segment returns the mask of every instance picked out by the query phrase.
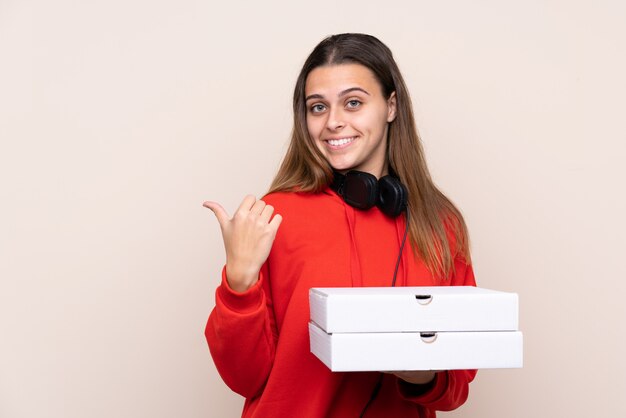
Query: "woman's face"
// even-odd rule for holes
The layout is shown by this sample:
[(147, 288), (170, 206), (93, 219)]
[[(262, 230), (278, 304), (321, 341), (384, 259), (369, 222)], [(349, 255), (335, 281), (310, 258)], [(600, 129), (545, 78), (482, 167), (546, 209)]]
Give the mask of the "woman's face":
[(340, 172), (355, 170), (367, 172), (378, 177), (387, 174), (387, 143), (388, 123), (394, 120), (396, 113), (396, 104), (395, 91), (387, 100), (383, 95), (381, 86), (371, 71), (366, 67), (359, 64), (340, 64), (318, 67), (311, 71), (306, 79), (305, 90), (307, 113), (307, 128), (312, 139), (333, 168)]

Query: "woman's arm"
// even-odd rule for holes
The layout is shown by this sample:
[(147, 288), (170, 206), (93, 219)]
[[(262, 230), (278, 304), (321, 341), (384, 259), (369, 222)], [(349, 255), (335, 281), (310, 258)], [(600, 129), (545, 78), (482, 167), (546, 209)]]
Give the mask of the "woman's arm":
[(268, 284), (268, 269), (265, 263), (269, 255), (277, 231), (282, 219), (280, 215), (272, 216), (274, 209), (261, 200), (257, 200), (254, 196), (246, 196), (231, 219), (225, 210), (216, 202), (205, 202), (204, 206), (213, 211), (221, 227), (226, 253), (226, 265), (222, 273), (222, 281), (216, 292), (216, 305), (210, 315), (205, 331), (210, 350), (218, 371), (227, 385), (234, 391), (247, 398), (252, 398), (262, 390), (271, 369), (274, 357), (277, 336)]
[(277, 335), (269, 291), (266, 291), (268, 270), (265, 266), (261, 269), (258, 281), (245, 292), (239, 293), (229, 287), (225, 268), (222, 274), (222, 282), (216, 291), (216, 304), (208, 319), (205, 334), (213, 360), (224, 382), (234, 391), (247, 398), (253, 398), (261, 392), (269, 375), (274, 359)]

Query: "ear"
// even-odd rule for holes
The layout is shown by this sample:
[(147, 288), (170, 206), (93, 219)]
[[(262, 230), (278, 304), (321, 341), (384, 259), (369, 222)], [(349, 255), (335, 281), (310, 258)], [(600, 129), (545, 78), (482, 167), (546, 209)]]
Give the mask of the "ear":
[(387, 122), (392, 122), (396, 117), (397, 111), (396, 113), (397, 107), (397, 105), (396, 92), (394, 91), (387, 100), (388, 109)]

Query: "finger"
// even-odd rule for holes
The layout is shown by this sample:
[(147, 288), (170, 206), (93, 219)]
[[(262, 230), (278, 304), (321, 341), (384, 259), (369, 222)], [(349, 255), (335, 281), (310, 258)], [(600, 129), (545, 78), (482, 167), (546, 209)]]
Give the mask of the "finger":
[(263, 221), (268, 222), (269, 222), (274, 211), (274, 207), (270, 205), (266, 205), (263, 209), (260, 216)]
[(256, 197), (252, 195), (246, 195), (242, 201), (240, 205), (237, 210), (237, 212), (244, 211), (248, 212), (252, 208), (256, 201)]
[(266, 206), (266, 203), (262, 200), (257, 200), (254, 204), (250, 210), (250, 212), (257, 215), (261, 215), (263, 211)]
[(280, 214), (276, 214), (270, 222), (269, 224), (275, 232), (277, 231), (281, 223), (283, 218), (282, 217)]
[(210, 201), (204, 201), (203, 206), (211, 210), (215, 215), (217, 219), (219, 224), (223, 227), (230, 218), (225, 210), (219, 203)]

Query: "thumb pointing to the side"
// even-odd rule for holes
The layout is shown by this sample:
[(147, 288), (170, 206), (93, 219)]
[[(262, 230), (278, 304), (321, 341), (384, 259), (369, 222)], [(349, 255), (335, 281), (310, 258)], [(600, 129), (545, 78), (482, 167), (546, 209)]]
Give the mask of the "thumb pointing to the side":
[(213, 211), (221, 227), (224, 227), (229, 218), (228, 214), (225, 210), (219, 203), (210, 201), (204, 201), (203, 206)]

